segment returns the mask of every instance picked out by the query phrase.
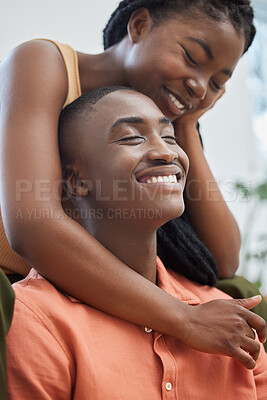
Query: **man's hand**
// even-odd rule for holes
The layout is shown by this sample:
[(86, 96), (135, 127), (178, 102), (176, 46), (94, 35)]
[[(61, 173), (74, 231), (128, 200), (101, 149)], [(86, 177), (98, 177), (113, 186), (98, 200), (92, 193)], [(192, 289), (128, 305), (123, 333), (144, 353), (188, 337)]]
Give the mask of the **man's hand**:
[(247, 368), (252, 370), (255, 366), (260, 350), (260, 345), (256, 338), (255, 330), (257, 332), (260, 342), (264, 343), (266, 339), (266, 325), (263, 319), (249, 310), (261, 302), (261, 296), (256, 296), (246, 299), (220, 300), (215, 300), (196, 306), (189, 306), (185, 327), (181, 341), (191, 347), (203, 352), (226, 355), (232, 357), (237, 360)]

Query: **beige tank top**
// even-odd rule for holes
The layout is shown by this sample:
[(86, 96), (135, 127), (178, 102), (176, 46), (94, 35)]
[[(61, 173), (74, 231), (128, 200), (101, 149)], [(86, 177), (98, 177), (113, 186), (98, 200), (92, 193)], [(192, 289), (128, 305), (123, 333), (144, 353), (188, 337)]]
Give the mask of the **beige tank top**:
[[(47, 39), (41, 39), (44, 40), (48, 40), (56, 45), (63, 58), (66, 68), (68, 80), (68, 92), (66, 100), (63, 107), (64, 107), (73, 101), (81, 95), (81, 89), (78, 66), (78, 62), (77, 53), (69, 46), (65, 44), (61, 44), (55, 41)], [(12, 250), (7, 240), (4, 229), (0, 209), (0, 267), (5, 273), (10, 274), (20, 274), (26, 276), (29, 271), (31, 267), (24, 261), (25, 260)]]

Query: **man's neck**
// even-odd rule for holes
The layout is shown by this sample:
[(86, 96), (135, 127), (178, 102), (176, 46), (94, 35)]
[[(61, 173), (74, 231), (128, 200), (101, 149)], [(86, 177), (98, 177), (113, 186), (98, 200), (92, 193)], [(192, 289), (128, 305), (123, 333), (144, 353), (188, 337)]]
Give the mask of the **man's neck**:
[(134, 224), (129, 223), (129, 220), (115, 219), (98, 219), (93, 222), (91, 221), (83, 221), (84, 228), (91, 234), (111, 252), (123, 262), (131, 268), (152, 282), (156, 284), (156, 259), (157, 253), (156, 234), (156, 230), (149, 231), (142, 228), (142, 225)]

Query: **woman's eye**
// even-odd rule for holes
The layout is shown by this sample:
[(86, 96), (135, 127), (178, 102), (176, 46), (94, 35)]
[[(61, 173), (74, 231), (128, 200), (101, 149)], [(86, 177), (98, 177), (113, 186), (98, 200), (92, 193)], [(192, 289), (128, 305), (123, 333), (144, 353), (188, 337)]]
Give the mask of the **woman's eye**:
[(128, 143), (135, 145), (133, 144), (138, 144), (142, 143), (145, 139), (144, 137), (138, 136), (130, 136), (126, 137), (122, 137), (124, 138), (120, 139), (120, 142), (130, 142)]
[(184, 48), (185, 53), (190, 62), (196, 66), (198, 66), (198, 64), (187, 50)]
[(213, 84), (216, 89), (216, 90), (220, 90), (223, 88), (214, 81), (212, 81)]
[(176, 144), (178, 143), (176, 137), (172, 136), (162, 136), (162, 140), (163, 138), (167, 143), (172, 144)]

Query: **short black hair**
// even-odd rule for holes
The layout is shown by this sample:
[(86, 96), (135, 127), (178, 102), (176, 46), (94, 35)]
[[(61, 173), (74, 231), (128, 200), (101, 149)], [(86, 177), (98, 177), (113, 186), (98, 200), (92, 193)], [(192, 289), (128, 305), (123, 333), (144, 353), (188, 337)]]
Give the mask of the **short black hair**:
[(86, 93), (72, 102), (63, 109), (60, 115), (59, 120), (58, 130), (59, 148), (62, 165), (71, 162), (75, 156), (79, 146), (78, 141), (79, 141), (78, 130), (81, 133), (78, 128), (79, 121), (84, 121), (89, 118), (94, 110), (94, 105), (98, 103), (102, 98), (111, 93), (120, 90), (129, 90), (135, 92), (135, 90), (129, 87), (119, 86), (110, 86), (95, 89)]
[(197, 11), (199, 15), (202, 12), (214, 20), (219, 22), (230, 21), (238, 34), (244, 34), (245, 40), (245, 46), (244, 53), (248, 50), (254, 38), (256, 31), (255, 27), (253, 23), (254, 15), (250, 0), (122, 0), (111, 16), (103, 32), (104, 50), (121, 41), (127, 32), (127, 26), (132, 13), (136, 10), (143, 7), (148, 9), (154, 23), (157, 24), (173, 16), (174, 11), (183, 15), (190, 15), (193, 11)]

